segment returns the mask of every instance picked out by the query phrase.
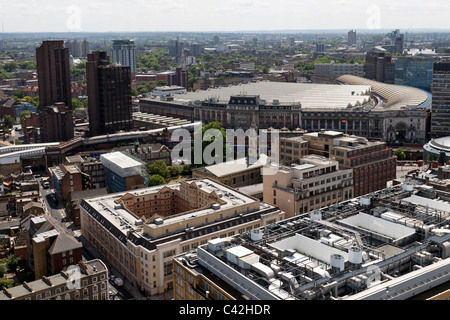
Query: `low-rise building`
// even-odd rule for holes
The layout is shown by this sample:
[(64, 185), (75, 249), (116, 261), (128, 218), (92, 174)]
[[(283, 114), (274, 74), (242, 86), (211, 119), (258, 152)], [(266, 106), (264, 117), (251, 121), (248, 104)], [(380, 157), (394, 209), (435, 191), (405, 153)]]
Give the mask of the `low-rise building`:
[(97, 197), (102, 195), (106, 195), (108, 193), (106, 188), (98, 188), (96, 189), (89, 189), (70, 193), (69, 198), (67, 209), (67, 212), (73, 222), (75, 226), (80, 227), (80, 204), (83, 199), (87, 199), (93, 197)]
[(51, 167), (48, 170), (54, 186), (56, 193), (64, 200), (68, 200), (70, 191), (71, 192), (79, 191), (83, 190), (83, 175), (77, 166), (73, 165), (60, 164), (59, 166)]
[(144, 164), (132, 158), (121, 152), (110, 152), (112, 153), (102, 154), (100, 158), (105, 171), (105, 185), (110, 193), (114, 193), (129, 190), (145, 187), (147, 186), (147, 179), (145, 175), (145, 168)]
[(25, 282), (21, 285), (6, 289), (0, 290), (0, 301), (17, 300), (109, 300), (108, 291), (109, 291), (108, 276), (108, 270), (105, 264), (99, 259), (96, 259), (84, 262), (80, 261), (69, 270), (65, 271), (61, 271), (57, 274), (49, 276), (45, 276), (29, 283)]
[(162, 160), (168, 166), (172, 165), (171, 153), (170, 149), (166, 146), (157, 142), (156, 144), (136, 144), (133, 146), (124, 146), (112, 149), (114, 151), (118, 151), (137, 159), (147, 164), (151, 164), (157, 160)]
[(44, 208), (41, 202), (31, 201), (23, 206), (23, 211), (22, 218), (24, 218), (31, 214), (35, 215), (36, 216), (41, 215), (45, 213)]
[(364, 76), (364, 65), (356, 63), (354, 64), (346, 64), (336, 63), (332, 62), (327, 64), (314, 64), (314, 75), (333, 77), (331, 78), (336, 78), (340, 76), (348, 74), (351, 75), (362, 77)]
[(261, 158), (257, 161), (253, 163), (250, 162), (250, 158), (241, 158), (236, 160), (224, 162), (208, 166), (197, 168), (192, 170), (192, 178), (206, 178), (215, 180), (234, 188), (257, 184), (262, 182), (262, 176), (261, 171), (263, 167), (267, 162), (268, 158), (264, 155), (261, 155)]
[(72, 235), (54, 218), (48, 215), (40, 215), (38, 216), (30, 215), (20, 222), (27, 242), (28, 252), (28, 264), (35, 274), (35, 278), (38, 279), (42, 277), (51, 275), (60, 270), (65, 270), (70, 266), (82, 260), (82, 244)]
[(173, 86), (168, 86), (156, 87), (153, 89), (152, 96), (163, 96), (161, 97), (169, 96), (175, 94), (181, 94), (186, 93), (186, 88), (181, 86), (175, 85), (171, 85)]
[(348, 169), (340, 170), (338, 162), (321, 156), (313, 155), (308, 155), (300, 159), (299, 164), (288, 167), (279, 167), (275, 174), (264, 176), (263, 187), (264, 201), (278, 206), (286, 213), (286, 217), (288, 218), (343, 201), (352, 198), (354, 194), (353, 185), (352, 169)]

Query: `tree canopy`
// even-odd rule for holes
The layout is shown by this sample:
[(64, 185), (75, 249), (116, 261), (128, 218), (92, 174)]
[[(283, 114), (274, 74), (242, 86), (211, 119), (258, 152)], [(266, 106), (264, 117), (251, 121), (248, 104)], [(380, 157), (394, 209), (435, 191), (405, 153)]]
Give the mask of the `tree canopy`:
[(26, 110), (22, 112), (21, 111), (20, 118), (20, 122), (23, 129), (24, 127), (24, 121), (25, 117), (31, 114), (31, 112), (27, 110)]
[(398, 157), (396, 158), (401, 161), (406, 159), (406, 155), (403, 149), (404, 148), (399, 148), (395, 150), (394, 155)]
[(148, 180), (148, 185), (150, 186), (154, 186), (166, 184), (166, 181), (162, 176), (158, 174), (153, 174)]
[(12, 128), (12, 127), (14, 123), (14, 119), (13, 117), (9, 115), (5, 115), (4, 118), (4, 127), (8, 129)]
[(74, 110), (78, 108), (85, 108), (84, 104), (78, 99), (76, 98), (72, 98), (72, 109)]
[(163, 177), (165, 179), (169, 178), (171, 175), (168, 167), (163, 160), (156, 160), (156, 161), (149, 165), (149, 174), (152, 175), (159, 175)]
[[(211, 122), (207, 124), (202, 124), (201, 130), (202, 138), (202, 154), (203, 156), (205, 150), (208, 146), (214, 142), (216, 137), (209, 132), (208, 131), (208, 130), (213, 129), (219, 130), (222, 134), (223, 144), (223, 150), (222, 148), (223, 155), (223, 159), (221, 160), (225, 161), (226, 160), (227, 150), (227, 142), (226, 131), (223, 126), (222, 123), (218, 122)], [(207, 164), (204, 159), (204, 157), (202, 157), (202, 161), (203, 165), (207, 165)], [(215, 155), (215, 149), (214, 151), (211, 155), (213, 158)], [(200, 133), (198, 131), (193, 134), (195, 135)]]

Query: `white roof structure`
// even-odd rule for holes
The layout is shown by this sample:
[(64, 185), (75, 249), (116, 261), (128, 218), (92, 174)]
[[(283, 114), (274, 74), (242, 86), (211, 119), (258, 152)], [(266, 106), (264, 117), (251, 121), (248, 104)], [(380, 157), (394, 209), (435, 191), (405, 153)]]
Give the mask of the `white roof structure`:
[(104, 166), (117, 174), (122, 177), (129, 177), (135, 175), (140, 174), (142, 164), (139, 162), (126, 155), (121, 152), (110, 152), (112, 153), (102, 154), (101, 157), (101, 161)]
[(248, 170), (255, 168), (261, 168), (267, 164), (268, 158), (265, 154), (261, 154), (260, 158), (255, 163), (251, 164), (249, 163), (248, 158), (241, 158), (236, 160), (230, 161), (208, 166), (203, 168), (203, 169), (216, 176), (219, 177), (227, 176), (233, 174)]
[(348, 261), (348, 253), (338, 249), (322, 243), (321, 242), (299, 234), (296, 235), (268, 245), (269, 246), (281, 251), (293, 249), (300, 253), (312, 258), (330, 264), (330, 258), (333, 254), (337, 254), (343, 256), (345, 261)]
[(359, 214), (340, 220), (339, 219), (339, 223), (345, 224), (350, 226), (357, 227), (377, 233), (391, 238), (397, 240), (410, 236), (415, 235), (415, 229), (408, 227), (392, 222), (363, 213), (359, 213)]
[(337, 78), (337, 80), (352, 86), (359, 85), (365, 85), (370, 86), (372, 91), (376, 94), (384, 98), (386, 101), (384, 108), (394, 109), (415, 108), (421, 107), (423, 108), (427, 108), (431, 106), (431, 97), (424, 91), (414, 87), (392, 84), (388, 84), (352, 75), (344, 75)]
[(427, 207), (434, 210), (450, 213), (450, 206), (448, 202), (441, 201), (439, 200), (435, 200), (422, 197), (415, 195), (411, 195), (410, 197), (402, 199), (402, 201), (405, 201), (413, 204), (420, 205)]
[(347, 108), (350, 103), (354, 107), (357, 103), (361, 105), (366, 101), (370, 100), (371, 85), (342, 85), (322, 84), (300, 83), (289, 83), (264, 81), (262, 82), (242, 84), (235, 86), (222, 87), (194, 92), (187, 92), (184, 94), (175, 94), (173, 99), (182, 101), (193, 100), (206, 100), (211, 97), (215, 97), (222, 102), (228, 103), (231, 96), (243, 94), (248, 95), (256, 95), (269, 103), (278, 100), (280, 104), (284, 104), (301, 103), (302, 109), (306, 108), (343, 109)]

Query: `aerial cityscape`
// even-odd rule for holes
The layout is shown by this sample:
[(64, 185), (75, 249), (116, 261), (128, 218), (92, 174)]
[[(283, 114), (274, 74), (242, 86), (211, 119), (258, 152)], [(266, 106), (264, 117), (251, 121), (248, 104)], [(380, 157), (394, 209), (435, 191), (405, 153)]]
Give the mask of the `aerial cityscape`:
[[(278, 7), (266, 1), (232, 0), (227, 5), (204, 1), (135, 1), (126, 2), (32, 3), (25, 1), (7, 5), (0, 15), (0, 263), (0, 301), (35, 300), (128, 300), (177, 302), (191, 300), (198, 303), (171, 310), (178, 315), (275, 315), (267, 301), (366, 300), (450, 300), (450, 30), (448, 4), (441, 0), (431, 4), (410, 4), (405, 14), (398, 14), (404, 4), (319, 1), (304, 10), (299, 1), (281, 1)], [(264, 302), (242, 309), (231, 303), (216, 311), (210, 301)], [(120, 19), (126, 9), (137, 13)]]

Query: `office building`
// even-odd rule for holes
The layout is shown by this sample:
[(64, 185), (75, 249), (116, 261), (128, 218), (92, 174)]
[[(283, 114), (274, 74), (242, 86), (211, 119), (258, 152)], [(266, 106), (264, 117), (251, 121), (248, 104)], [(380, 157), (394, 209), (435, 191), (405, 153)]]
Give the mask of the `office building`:
[(404, 44), (404, 34), (401, 34), (399, 29), (396, 29), (391, 32), (387, 35), (390, 40), (391, 40), (391, 44), (389, 50), (390, 52), (395, 53), (403, 54)]
[(25, 282), (20, 285), (0, 291), (0, 301), (14, 300), (18, 301), (25, 300), (109, 300), (108, 270), (105, 264), (99, 259), (95, 259), (86, 262), (78, 261), (74, 269), (62, 270), (57, 274), (49, 276), (45, 276), (32, 282)]
[(349, 46), (356, 45), (356, 30), (351, 30), (348, 32), (348, 36), (347, 43)]
[(61, 102), (53, 105), (44, 106), (40, 106), (39, 114), (40, 134), (40, 142), (49, 142), (68, 141), (74, 137), (74, 130), (73, 115), (71, 107), (68, 106)]
[(38, 77), (40, 112), (41, 142), (66, 141), (74, 137), (72, 113), (66, 110), (72, 110), (69, 56), (68, 49), (64, 47), (64, 41), (44, 41), (36, 50), (36, 57)]
[(109, 264), (138, 289), (143, 289), (147, 295), (160, 294), (174, 286), (172, 258), (177, 255), (186, 252), (206, 243), (211, 240), (246, 232), (256, 228), (263, 227), (284, 219), (284, 213), (274, 206), (259, 201), (213, 180), (207, 179), (197, 180), (192, 179), (182, 182), (112, 194), (83, 200), (80, 205), (81, 233), (93, 247), (100, 252)]
[(178, 67), (173, 70), (161, 72), (156, 75), (156, 80), (159, 81), (166, 81), (168, 87), (175, 86), (182, 87), (186, 89), (188, 88), (188, 74), (186, 69), (184, 68)]
[(377, 47), (376, 47), (366, 53), (365, 78), (376, 81), (386, 83), (393, 84), (395, 75), (395, 64), (392, 60), (392, 57), (385, 54), (387, 50)]
[(316, 52), (319, 53), (324, 53), (325, 51), (325, 44), (318, 43), (317, 45), (316, 43)]
[(388, 148), (384, 142), (376, 141), (369, 141), (365, 138), (361, 137), (350, 136), (340, 132), (326, 130), (319, 132), (307, 133), (300, 137), (284, 138), (280, 138), (280, 163), (288, 165), (298, 163), (299, 159), (303, 159), (308, 154), (315, 154), (338, 161), (340, 169), (352, 169), (354, 196), (358, 196), (382, 189), (386, 187), (388, 181), (395, 179), (396, 175), (396, 158), (393, 154), (392, 149)]
[(133, 189), (145, 187), (147, 186), (147, 180), (145, 174), (146, 169), (144, 163), (142, 163), (121, 152), (117, 151), (101, 155), (100, 159), (105, 171), (105, 185), (110, 193), (120, 192)]
[(86, 58), (89, 53), (89, 41), (85, 39), (86, 40), (80, 41), (76, 40), (70, 41), (71, 40), (65, 41), (65, 45), (69, 50), (69, 54), (74, 58)]
[(338, 161), (316, 155), (306, 155), (290, 166), (280, 166), (275, 174), (269, 175), (265, 175), (263, 181), (263, 198), (264, 202), (270, 203), (279, 207), (285, 213), (286, 219), (301, 214), (353, 198), (353, 169), (340, 169)]
[(184, 42), (177, 40), (170, 40), (168, 41), (169, 51), (169, 56), (174, 57), (178, 57), (182, 56), (184, 49)]
[(122, 66), (126, 66), (130, 67), (131, 74), (136, 74), (136, 48), (134, 40), (113, 40), (112, 49), (112, 63), (117, 64)]
[(433, 63), (433, 78), (431, 92), (432, 90), (432, 100), (431, 123), (431, 137), (436, 138), (450, 136), (450, 61), (441, 61)]
[(363, 77), (364, 73), (364, 65), (356, 63), (354, 64), (338, 64), (333, 62), (326, 64), (314, 64), (314, 74), (320, 76), (325, 76), (329, 77), (336, 78), (343, 75), (347, 75), (347, 74), (356, 76)]
[[(193, 250), (174, 256), (174, 300), (299, 300), (303, 301), (314, 300), (405, 300), (447, 283), (450, 278), (449, 224), (450, 214), (448, 201), (434, 199), (435, 195), (422, 191), (421, 187), (406, 183), (373, 193), (370, 197), (361, 197), (280, 221), (274, 224), (229, 237), (211, 240)], [(435, 221), (426, 212), (434, 211), (434, 217), (441, 219), (440, 227), (436, 228)], [(448, 197), (448, 193), (436, 191), (441, 196)]]
[(86, 65), (88, 101), (89, 123), (89, 134), (92, 136), (115, 133), (121, 131), (129, 131), (133, 128), (132, 113), (131, 84), (130, 66), (113, 65), (109, 63), (109, 57), (106, 52), (95, 52), (88, 55), (88, 60)]
[(55, 103), (62, 102), (72, 110), (71, 93), (70, 66), (69, 65), (69, 53), (68, 49), (64, 47), (64, 41), (54, 40), (56, 41), (43, 41), (41, 45), (36, 48), (36, 57), (38, 78), (39, 96), (39, 103), (41, 107), (54, 105)]
[(415, 87), (430, 92), (431, 88), (431, 84), (433, 79), (433, 66), (434, 58), (430, 56), (413, 55), (415, 56), (402, 56), (396, 57), (395, 64), (395, 84), (399, 85), (403, 85)]
[(202, 48), (201, 44), (197, 43), (194, 43), (190, 45), (191, 53), (190, 51), (191, 56), (197, 57), (201, 56), (202, 52)]

